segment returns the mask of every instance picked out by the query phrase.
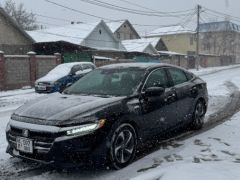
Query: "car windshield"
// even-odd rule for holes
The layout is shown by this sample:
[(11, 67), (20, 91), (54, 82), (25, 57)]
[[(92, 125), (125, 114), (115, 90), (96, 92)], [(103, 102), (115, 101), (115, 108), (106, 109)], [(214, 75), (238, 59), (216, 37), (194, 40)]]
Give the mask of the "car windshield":
[(101, 95), (122, 96), (126, 96), (130, 95), (135, 91), (143, 77), (144, 73), (144, 69), (136, 68), (121, 68), (119, 69), (98, 69), (93, 71), (82, 78), (70, 87), (65, 90), (64, 93), (69, 94), (78, 94), (97, 95)]

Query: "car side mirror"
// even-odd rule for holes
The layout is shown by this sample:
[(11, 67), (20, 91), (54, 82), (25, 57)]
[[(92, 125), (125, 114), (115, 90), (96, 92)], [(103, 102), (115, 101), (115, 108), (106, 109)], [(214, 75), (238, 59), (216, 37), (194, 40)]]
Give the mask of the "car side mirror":
[(145, 94), (147, 97), (159, 96), (163, 94), (165, 92), (165, 88), (161, 87), (150, 87), (146, 89)]

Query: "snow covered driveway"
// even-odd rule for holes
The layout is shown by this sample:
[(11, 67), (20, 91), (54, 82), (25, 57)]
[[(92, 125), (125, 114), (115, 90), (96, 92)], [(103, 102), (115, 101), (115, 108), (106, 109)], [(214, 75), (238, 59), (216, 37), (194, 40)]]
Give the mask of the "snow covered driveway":
[[(180, 178), (186, 180), (191, 179), (230, 179), (240, 179), (240, 143), (239, 139), (240, 135), (240, 113), (238, 113), (229, 120), (210, 130), (183, 136), (159, 146), (154, 152), (143, 157), (137, 160), (128, 167), (118, 171), (104, 170), (79, 170), (68, 172), (64, 172), (60, 173), (40, 167), (36, 164), (29, 164), (15, 158), (11, 158), (5, 152), (6, 147), (5, 132), (6, 125), (13, 110), (28, 100), (33, 99), (39, 96), (30, 90), (18, 90), (20, 91), (0, 92), (0, 179), (11, 179), (15, 177), (25, 179), (116, 179), (154, 179), (173, 180)], [(200, 75), (208, 84), (209, 96), (209, 108), (207, 114), (206, 121), (211, 120), (211, 121), (222, 120), (232, 114), (238, 105), (240, 81), (240, 66), (234, 66), (230, 67), (204, 69), (195, 73)]]

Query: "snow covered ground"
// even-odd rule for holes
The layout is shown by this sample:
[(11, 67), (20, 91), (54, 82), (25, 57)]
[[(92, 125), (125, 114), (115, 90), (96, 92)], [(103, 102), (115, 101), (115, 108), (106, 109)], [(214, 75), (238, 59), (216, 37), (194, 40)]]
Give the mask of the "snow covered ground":
[[(114, 179), (159, 179), (163, 180), (182, 179), (186, 180), (191, 179), (216, 179), (220, 180), (224, 179), (235, 180), (240, 179), (240, 143), (239, 139), (240, 135), (240, 113), (235, 114), (232, 118), (214, 128), (189, 138), (185, 139), (172, 141), (166, 145), (160, 146), (156, 151), (137, 160), (128, 167), (118, 171), (104, 170), (79, 170), (71, 172), (64, 172), (60, 173), (53, 171), (40, 170), (34, 171), (29, 171), (38, 165), (23, 162), (16, 158), (12, 158), (4, 152), (7, 145), (5, 138), (5, 128), (11, 114), (14, 110), (25, 102), (40, 96), (31, 90), (20, 90), (0, 92), (0, 177), (12, 179), (14, 177), (25, 179)], [(199, 75), (208, 83), (209, 97), (209, 108), (207, 114), (206, 121), (214, 114), (226, 106), (230, 102), (232, 94), (237, 91), (240, 86), (240, 66), (229, 66), (227, 67), (201, 69), (197, 73), (194, 69), (193, 72)]]

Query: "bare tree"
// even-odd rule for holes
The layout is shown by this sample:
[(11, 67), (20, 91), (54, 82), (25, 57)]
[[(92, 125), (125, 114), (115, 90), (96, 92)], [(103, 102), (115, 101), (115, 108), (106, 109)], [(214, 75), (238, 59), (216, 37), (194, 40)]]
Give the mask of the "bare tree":
[(35, 15), (31, 12), (27, 12), (25, 8), (24, 7), (23, 3), (18, 4), (18, 5), (12, 0), (7, 0), (4, 7), (5, 10), (24, 30), (35, 30), (39, 28), (39, 27), (36, 23), (36, 19)]

